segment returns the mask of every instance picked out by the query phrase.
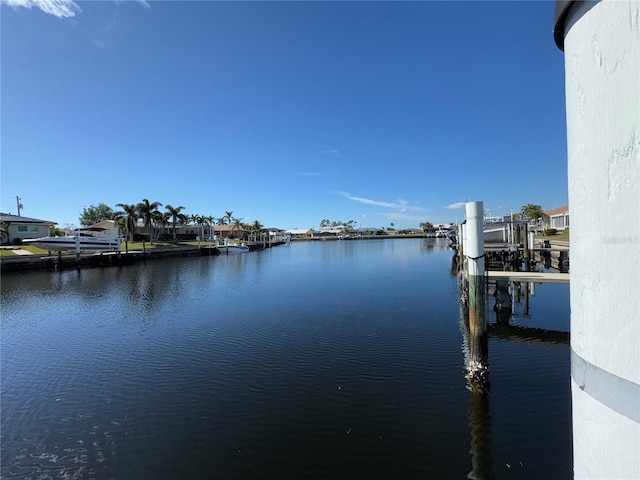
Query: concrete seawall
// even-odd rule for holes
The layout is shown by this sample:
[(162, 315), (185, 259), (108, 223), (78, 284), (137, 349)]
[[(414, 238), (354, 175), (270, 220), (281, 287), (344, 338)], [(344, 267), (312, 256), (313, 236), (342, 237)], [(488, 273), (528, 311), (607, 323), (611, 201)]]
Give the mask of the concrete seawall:
[(215, 247), (180, 246), (180, 247), (146, 249), (145, 251), (139, 250), (124, 252), (83, 253), (77, 259), (75, 254), (15, 256), (0, 256), (0, 269), (2, 273), (31, 270), (65, 270), (77, 268), (90, 268), (129, 265), (144, 260), (170, 257), (203, 256), (215, 255), (219, 253)]

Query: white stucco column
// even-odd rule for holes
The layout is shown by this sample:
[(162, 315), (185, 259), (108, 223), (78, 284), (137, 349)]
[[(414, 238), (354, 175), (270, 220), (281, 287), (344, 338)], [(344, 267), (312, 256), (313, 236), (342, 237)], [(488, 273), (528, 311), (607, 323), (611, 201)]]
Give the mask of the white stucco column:
[(576, 479), (640, 479), (640, 27), (640, 2), (636, 0), (604, 0), (592, 2), (557, 2), (564, 12), (556, 16), (556, 41), (565, 53), (569, 196), (571, 220), (570, 234), (571, 270), (571, 331), (574, 473)]

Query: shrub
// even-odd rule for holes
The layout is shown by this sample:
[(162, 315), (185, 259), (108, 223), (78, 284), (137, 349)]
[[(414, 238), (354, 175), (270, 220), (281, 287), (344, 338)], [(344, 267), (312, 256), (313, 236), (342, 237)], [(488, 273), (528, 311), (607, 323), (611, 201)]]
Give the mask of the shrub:
[(557, 229), (553, 228), (548, 228), (543, 230), (543, 232), (545, 236), (552, 236), (557, 234)]
[(149, 242), (150, 240), (150, 235), (147, 233), (135, 233), (133, 236), (133, 241), (136, 242)]

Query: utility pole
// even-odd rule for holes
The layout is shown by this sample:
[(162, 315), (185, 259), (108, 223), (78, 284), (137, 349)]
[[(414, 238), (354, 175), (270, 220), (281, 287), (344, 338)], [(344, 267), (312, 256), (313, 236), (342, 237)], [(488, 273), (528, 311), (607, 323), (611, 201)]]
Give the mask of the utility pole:
[(18, 196), (16, 196), (17, 208), (17, 215), (20, 216), (21, 216), (21, 208), (23, 208), (23, 206), (20, 201), (22, 199)]

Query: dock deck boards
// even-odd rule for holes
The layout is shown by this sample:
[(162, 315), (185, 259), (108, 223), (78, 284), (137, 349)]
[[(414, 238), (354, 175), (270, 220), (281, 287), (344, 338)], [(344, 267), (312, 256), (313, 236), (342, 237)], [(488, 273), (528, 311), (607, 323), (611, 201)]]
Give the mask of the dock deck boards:
[(489, 280), (504, 280), (524, 282), (547, 283), (570, 283), (570, 278), (569, 273), (534, 272), (487, 271), (486, 273)]

